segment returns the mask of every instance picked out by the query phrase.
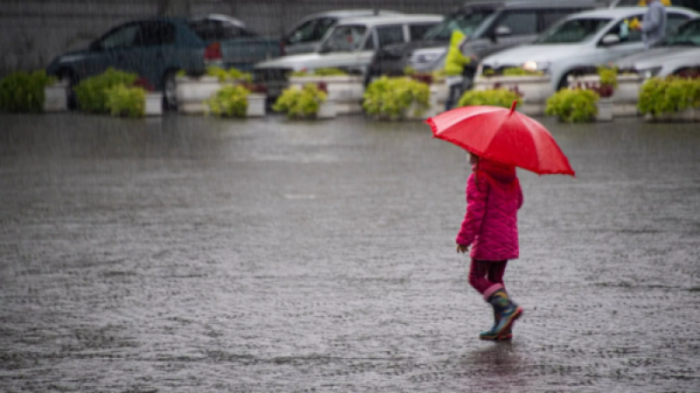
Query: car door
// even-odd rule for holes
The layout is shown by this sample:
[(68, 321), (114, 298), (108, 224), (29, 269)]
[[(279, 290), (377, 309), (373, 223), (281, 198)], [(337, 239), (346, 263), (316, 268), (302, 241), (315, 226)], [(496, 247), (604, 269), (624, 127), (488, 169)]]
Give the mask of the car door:
[(487, 54), (489, 54), (520, 45), (532, 42), (535, 40), (538, 34), (538, 16), (536, 10), (522, 10), (514, 9), (503, 11), (492, 26), (489, 33), (492, 43)]
[[(643, 13), (640, 12), (627, 18), (619, 21), (611, 27), (602, 35), (597, 44), (597, 48), (595, 57), (596, 59), (595, 64), (604, 64), (622, 57), (645, 50), (641, 31), (629, 28), (629, 20), (636, 18), (643, 21)], [(608, 36), (617, 36), (618, 42), (607, 46), (603, 41)]]
[[(382, 48), (388, 45), (406, 42), (406, 35), (405, 26), (401, 24), (374, 27), (375, 28), (368, 35), (367, 40), (361, 51), (358, 52), (357, 59), (358, 69), (364, 74), (367, 68), (371, 62), (375, 52), (375, 49)], [(372, 35), (376, 36), (376, 47), (374, 41), (370, 41)]]
[(138, 22), (132, 22), (116, 28), (111, 31), (90, 46), (90, 53), (84, 61), (82, 69), (77, 70), (82, 77), (87, 77), (99, 74), (103, 72), (110, 67), (121, 70), (128, 71), (134, 71), (134, 63), (133, 52), (135, 41), (140, 29)]
[(135, 65), (133, 71), (138, 73), (142, 77), (146, 79), (155, 89), (161, 90), (165, 71), (171, 68), (175, 69), (181, 68), (177, 58), (177, 50), (175, 45), (176, 29), (172, 23), (164, 21), (147, 21), (140, 23), (140, 31), (136, 38), (133, 53)]

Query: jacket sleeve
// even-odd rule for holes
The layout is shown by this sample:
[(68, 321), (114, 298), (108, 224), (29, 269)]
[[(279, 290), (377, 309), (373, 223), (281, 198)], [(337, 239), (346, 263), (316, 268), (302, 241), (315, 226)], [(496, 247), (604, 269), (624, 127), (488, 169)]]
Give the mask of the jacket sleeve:
[(490, 185), (487, 179), (483, 176), (478, 177), (472, 172), (468, 181), (466, 190), (467, 200), (467, 209), (465, 217), (458, 235), (455, 241), (459, 244), (467, 246), (471, 245), (480, 231), (486, 210), (486, 202)]
[(662, 13), (665, 11), (660, 7), (651, 7), (646, 14), (642, 24), (642, 30), (645, 34), (658, 29), (660, 24), (663, 17)]

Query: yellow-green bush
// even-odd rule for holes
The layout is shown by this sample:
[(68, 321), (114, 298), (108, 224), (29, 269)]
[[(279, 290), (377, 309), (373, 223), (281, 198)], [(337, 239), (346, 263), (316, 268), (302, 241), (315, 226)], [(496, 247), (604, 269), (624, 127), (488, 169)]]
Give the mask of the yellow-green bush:
[(45, 72), (43, 70), (30, 73), (21, 71), (13, 73), (0, 80), (0, 112), (42, 112), (45, 98), (44, 88), (49, 85), (55, 82), (55, 78), (47, 76)]
[(282, 95), (276, 101), (272, 109), (277, 112), (281, 112), (286, 113), (289, 118), (308, 118), (315, 117), (319, 110), (321, 104), (326, 101), (327, 97), (326, 93), (320, 90), (316, 84), (307, 84), (301, 89), (293, 86), (283, 91)]
[(110, 113), (110, 109), (107, 104), (108, 98), (107, 92), (112, 88), (119, 85), (126, 86), (131, 86), (138, 78), (138, 74), (115, 70), (111, 67), (102, 74), (87, 78), (81, 81), (74, 89), (75, 95), (77, 99), (80, 109), (89, 113)]
[(121, 85), (116, 85), (107, 91), (107, 99), (106, 106), (112, 116), (129, 117), (143, 117), (145, 113), (145, 97), (146, 93), (144, 89), (140, 87), (129, 87), (119, 84)]
[(517, 101), (520, 105), (522, 102), (522, 98), (514, 92), (502, 88), (500, 89), (494, 89), (479, 91), (472, 90), (464, 92), (458, 103), (458, 107), (477, 105), (484, 105), (508, 108), (511, 108), (513, 101)]
[(209, 76), (217, 77), (220, 82), (233, 81), (245, 82), (249, 83), (252, 82), (252, 74), (245, 72), (239, 70), (235, 68), (231, 68), (227, 70), (217, 66), (208, 66), (206, 70), (206, 75)]
[(319, 68), (311, 71), (305, 70), (292, 72), (292, 76), (302, 77), (307, 76), (341, 76), (348, 75), (347, 72), (338, 68)]
[(414, 116), (419, 116), (426, 111), (429, 107), (430, 90), (427, 84), (418, 82), (406, 77), (393, 78), (385, 77), (381, 77), (370, 84), (367, 88), (363, 96), (363, 107), (367, 114), (382, 119), (398, 119), (404, 116), (411, 105), (415, 105), (415, 111)]
[(226, 86), (221, 89), (212, 97), (204, 102), (208, 107), (210, 112), (216, 116), (221, 117), (245, 117), (247, 112), (248, 104), (248, 95), (251, 93), (247, 89), (241, 86)]
[(641, 114), (650, 114), (657, 116), (668, 113), (673, 113), (682, 111), (688, 108), (700, 108), (700, 79), (684, 79), (676, 77), (669, 77), (665, 78), (654, 77), (646, 81), (639, 92), (638, 107)]
[(597, 102), (599, 98), (598, 94), (592, 90), (572, 89), (561, 89), (547, 100), (545, 112), (548, 115), (556, 116), (562, 121), (574, 123), (594, 121), (597, 112)]

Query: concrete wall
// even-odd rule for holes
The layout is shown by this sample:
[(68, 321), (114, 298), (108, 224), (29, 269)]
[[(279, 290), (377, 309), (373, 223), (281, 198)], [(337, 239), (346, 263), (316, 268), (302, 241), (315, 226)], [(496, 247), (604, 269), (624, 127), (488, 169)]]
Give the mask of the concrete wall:
[(463, 3), (465, 0), (383, 0), (379, 1), (357, 0), (112, 0), (0, 0), (0, 76), (19, 69), (29, 70), (43, 68), (56, 56), (70, 50), (82, 49), (114, 25), (133, 18), (157, 15), (177, 15), (215, 12), (229, 14), (242, 20), (252, 29), (264, 35), (278, 36), (289, 29), (296, 21), (308, 14), (326, 10), (356, 8), (380, 8), (412, 13), (446, 13)]

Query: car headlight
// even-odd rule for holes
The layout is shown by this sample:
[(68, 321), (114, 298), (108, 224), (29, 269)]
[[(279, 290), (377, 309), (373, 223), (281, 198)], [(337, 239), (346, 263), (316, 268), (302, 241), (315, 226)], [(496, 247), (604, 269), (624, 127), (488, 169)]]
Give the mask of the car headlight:
[(638, 70), (638, 73), (644, 77), (646, 79), (648, 79), (656, 76), (659, 74), (663, 67), (659, 66), (660, 67), (655, 67), (642, 70)]
[(522, 68), (527, 70), (534, 71), (540, 70), (541, 71), (548, 71), (552, 63), (548, 62), (547, 62), (525, 61), (527, 62), (523, 63)]

